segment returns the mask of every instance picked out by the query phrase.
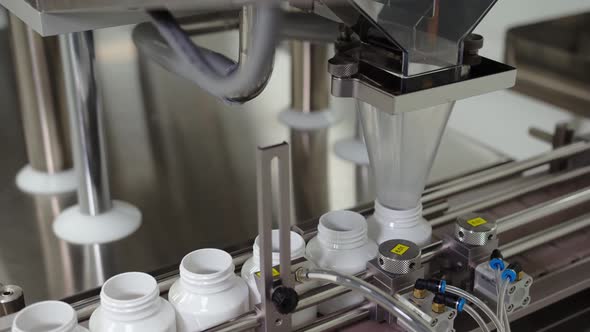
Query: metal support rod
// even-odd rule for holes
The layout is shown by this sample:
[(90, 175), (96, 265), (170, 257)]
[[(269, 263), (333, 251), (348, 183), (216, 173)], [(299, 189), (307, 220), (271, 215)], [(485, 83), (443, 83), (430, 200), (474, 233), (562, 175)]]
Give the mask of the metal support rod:
[(585, 167), (558, 175), (547, 175), (533, 182), (514, 188), (509, 188), (501, 191), (495, 192), (490, 195), (478, 199), (477, 202), (471, 202), (461, 205), (465, 207), (450, 212), (438, 218), (429, 220), (433, 227), (440, 226), (451, 222), (463, 214), (488, 208), (534, 191), (559, 183), (568, 181), (580, 176), (585, 175), (590, 173), (590, 167)]
[(69, 127), (67, 117), (67, 103), (65, 94), (64, 77), (61, 62), (61, 54), (57, 37), (42, 37), (24, 23), (17, 17), (11, 14), (10, 19), (12, 47), (18, 89), (19, 103), (23, 123), (28, 160), (31, 167), (38, 171), (52, 174), (71, 168), (72, 164), (69, 139)]
[(509, 258), (536, 247), (554, 240), (581, 230), (590, 226), (590, 214), (584, 215), (568, 221), (529, 235), (507, 244), (501, 246), (500, 248), (505, 258)]
[(292, 110), (299, 111), (307, 113), (326, 110), (329, 106), (329, 100), (330, 96), (328, 78), (328, 74), (326, 68), (328, 57), (326, 44), (314, 44), (308, 41), (291, 41), (291, 61), (292, 65), (291, 76), (291, 106)]
[(103, 110), (96, 76), (94, 39), (92, 31), (72, 33), (66, 36), (66, 40), (72, 81), (69, 88), (74, 104), (70, 111), (72, 130), (72, 145), (74, 150), (75, 164), (79, 176), (78, 197), (78, 202), (81, 212), (95, 216), (112, 208), (109, 184), (107, 157), (105, 149), (105, 137), (103, 119)]
[[(290, 132), (293, 166), (293, 178), (299, 180), (293, 182), (294, 201), (296, 222), (305, 221), (320, 215), (329, 209), (328, 179), (327, 172), (328, 128), (321, 128), (310, 130), (301, 130), (292, 128)], [(312, 44), (311, 42), (294, 40), (290, 42), (291, 48), (291, 111), (297, 112), (308, 113), (327, 110), (329, 106), (328, 74), (325, 68), (328, 58), (326, 44)]]
[(522, 226), (539, 219), (559, 212), (564, 210), (590, 201), (590, 188), (586, 188), (566, 195), (534, 206), (497, 220), (498, 234), (500, 234)]
[(370, 310), (373, 305), (369, 303), (360, 304), (362, 305), (344, 309), (321, 318), (310, 326), (302, 328), (297, 332), (314, 332), (333, 331), (352, 324), (359, 321), (370, 318)]
[(578, 142), (551, 151), (545, 154), (527, 159), (517, 162), (508, 164), (469, 176), (442, 184), (428, 189), (428, 193), (422, 197), (422, 202), (427, 203), (433, 201), (488, 183), (517, 174), (558, 159), (570, 157), (577, 154), (590, 151), (590, 143)]
[(272, 166), (273, 160), (277, 160), (279, 197), (278, 216), (280, 252), (280, 278), (282, 287), (294, 288), (294, 278), (291, 272), (291, 254), (290, 235), (291, 219), (290, 156), (289, 146), (285, 141), (281, 144), (257, 149), (257, 191), (259, 243), (261, 255), (260, 264), (262, 279), (260, 292), (262, 297), (261, 306), (263, 313), (263, 331), (291, 331), (291, 315), (281, 315), (273, 305), (272, 298), (273, 287), (272, 258), (272, 237), (271, 232), (273, 227), (272, 218), (272, 204), (273, 200), (272, 181)]
[(234, 332), (249, 331), (256, 328), (260, 327), (259, 316), (254, 309), (232, 320), (216, 326), (205, 330), (204, 332)]

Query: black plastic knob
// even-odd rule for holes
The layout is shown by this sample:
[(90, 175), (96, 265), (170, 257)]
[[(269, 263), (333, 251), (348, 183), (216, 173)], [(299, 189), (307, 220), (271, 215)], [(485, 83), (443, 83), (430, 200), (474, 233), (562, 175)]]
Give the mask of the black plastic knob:
[(288, 314), (294, 312), (298, 304), (299, 298), (297, 293), (294, 289), (282, 286), (280, 286), (273, 291), (271, 299), (276, 308), (279, 313), (284, 314)]

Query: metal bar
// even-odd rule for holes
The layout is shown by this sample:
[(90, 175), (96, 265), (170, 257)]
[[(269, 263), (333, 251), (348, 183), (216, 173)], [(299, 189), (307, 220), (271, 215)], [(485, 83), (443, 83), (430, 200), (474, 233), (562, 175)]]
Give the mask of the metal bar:
[(43, 38), (15, 16), (11, 14), (10, 18), (12, 47), (18, 90), (20, 111), (21, 111), (29, 164), (35, 170), (52, 174), (72, 167), (67, 119), (63, 71), (61, 67), (61, 55), (57, 37), (51, 37)]
[(511, 176), (558, 159), (569, 157), (584, 152), (590, 151), (590, 143), (580, 142), (579, 142), (553, 150), (545, 154), (502, 166), (469, 176), (428, 189), (432, 192), (422, 197), (422, 202), (425, 203), (437, 200), (469, 189), (504, 178)]
[(444, 247), (444, 243), (442, 240), (438, 240), (422, 248), (421, 252), (421, 260), (422, 264), (426, 263), (430, 261), (437, 255), (443, 251)]
[(507, 244), (500, 246), (500, 249), (505, 257), (509, 258), (533, 248), (583, 229), (590, 226), (590, 214), (584, 215), (568, 221), (529, 235)]
[(373, 305), (365, 303), (353, 308), (345, 309), (323, 317), (311, 325), (302, 329), (298, 330), (298, 332), (319, 332), (332, 330), (336, 330), (343, 327), (362, 320), (370, 318), (370, 309)]
[(291, 108), (296, 111), (307, 113), (326, 110), (329, 106), (329, 96), (330, 98), (328, 79), (328, 74), (326, 70), (326, 65), (328, 58), (328, 47), (324, 44), (313, 44), (308, 41), (291, 41), (292, 68), (291, 73)]
[(534, 221), (561, 211), (590, 201), (590, 188), (586, 188), (557, 198), (529, 208), (497, 220), (498, 233), (500, 234)]
[(67, 35), (66, 41), (72, 78), (70, 86), (71, 96), (75, 104), (70, 111), (75, 164), (79, 176), (78, 197), (78, 203), (81, 211), (90, 215), (97, 215), (109, 210), (112, 206), (109, 184), (107, 160), (104, 137), (103, 111), (97, 81), (95, 69), (95, 57), (94, 40), (92, 31), (78, 32)]
[(259, 315), (257, 315), (256, 311), (253, 310), (236, 318), (232, 320), (211, 328), (204, 330), (204, 332), (234, 332), (247, 331), (261, 326), (259, 319)]
[(541, 180), (534, 181), (532, 184), (526, 184), (517, 188), (508, 188), (479, 199), (475, 202), (470, 202), (463, 204), (464, 208), (452, 211), (438, 218), (430, 220), (433, 227), (443, 225), (452, 221), (456, 218), (466, 213), (472, 212), (488, 208), (526, 194), (552, 185), (570, 180), (580, 176), (585, 175), (590, 173), (590, 167), (585, 167), (558, 175), (549, 175), (543, 176)]
[(260, 292), (262, 300), (261, 305), (263, 316), (263, 331), (291, 331), (291, 316), (279, 314), (274, 307), (272, 301), (273, 274), (272, 269), (272, 208), (273, 197), (272, 186), (272, 166), (273, 160), (277, 160), (278, 170), (279, 202), (278, 206), (280, 247), (280, 278), (284, 287), (293, 287), (294, 279), (291, 272), (290, 237), (290, 219), (291, 215), (290, 206), (290, 171), (289, 148), (288, 144), (284, 142), (282, 144), (257, 149), (257, 172), (258, 218), (259, 243), (261, 254), (260, 264), (262, 279)]

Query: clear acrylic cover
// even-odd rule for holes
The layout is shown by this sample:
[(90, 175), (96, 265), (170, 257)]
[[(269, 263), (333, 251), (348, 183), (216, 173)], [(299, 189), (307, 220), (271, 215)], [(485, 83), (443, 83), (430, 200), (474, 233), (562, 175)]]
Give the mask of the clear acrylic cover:
[(371, 165), (375, 178), (378, 201), (386, 207), (397, 210), (405, 210), (415, 208), (419, 203), (443, 133), (455, 102), (440, 105), (416, 111), (390, 114), (361, 101), (357, 101), (358, 112), (363, 126), (363, 130)]

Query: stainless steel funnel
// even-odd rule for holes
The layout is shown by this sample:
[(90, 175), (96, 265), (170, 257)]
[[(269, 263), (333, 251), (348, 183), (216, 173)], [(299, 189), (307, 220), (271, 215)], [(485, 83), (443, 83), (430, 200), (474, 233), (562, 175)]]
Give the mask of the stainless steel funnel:
[(383, 205), (391, 209), (400, 210), (412, 209), (418, 206), (443, 133), (455, 102), (447, 103), (416, 111), (391, 114), (383, 111), (365, 102), (357, 101), (357, 106), (362, 125), (371, 165), (375, 179), (378, 201)]

